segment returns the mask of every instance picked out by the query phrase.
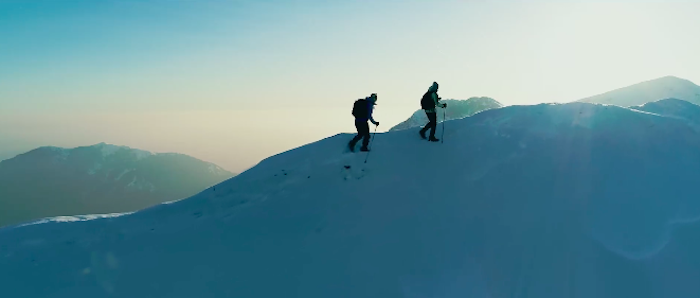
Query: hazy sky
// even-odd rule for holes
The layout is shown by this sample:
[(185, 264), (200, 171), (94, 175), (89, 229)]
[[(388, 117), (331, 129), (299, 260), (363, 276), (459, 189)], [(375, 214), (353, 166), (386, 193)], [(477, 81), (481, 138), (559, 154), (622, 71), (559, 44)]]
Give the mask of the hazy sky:
[(419, 99), (433, 81), (438, 81), (442, 98), (492, 97), (506, 105), (570, 101), (670, 74), (700, 83), (700, 1), (614, 1), (506, 1), (408, 1), (358, 0), (352, 1), (196, 0), (0, 0), (0, 155), (44, 145), (75, 146), (106, 142), (160, 152), (180, 152), (216, 163), (232, 171), (240, 171), (273, 154), (341, 132), (353, 132), (352, 101), (376, 91), (380, 95), (376, 117), (384, 131), (407, 117), (419, 107)]

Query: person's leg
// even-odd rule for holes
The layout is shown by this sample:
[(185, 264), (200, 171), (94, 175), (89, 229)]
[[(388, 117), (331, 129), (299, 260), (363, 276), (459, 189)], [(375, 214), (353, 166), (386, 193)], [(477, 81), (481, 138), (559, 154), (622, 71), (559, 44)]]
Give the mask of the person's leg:
[(430, 130), (430, 123), (431, 125), (430, 118), (430, 113), (426, 110), (424, 110), (426, 114), (427, 117), (428, 115), (429, 122), (421, 129), (419, 133), (420, 133), (421, 138), (425, 139), (425, 133), (429, 128)]
[(434, 112), (432, 113), (428, 113), (429, 123), (428, 125), (430, 126), (430, 133), (429, 138), (431, 139), (435, 139), (435, 135), (437, 124), (437, 119), (436, 115), (438, 115)]
[(362, 122), (355, 121), (355, 126), (357, 131), (357, 135), (350, 141), (348, 145), (351, 151), (354, 151), (354, 148), (357, 142), (362, 138), (363, 138), (362, 127)]
[(370, 136), (371, 138), (369, 125), (367, 122), (363, 122), (361, 127), (360, 127), (363, 140), (362, 150), (368, 150), (368, 146), (370, 141)]

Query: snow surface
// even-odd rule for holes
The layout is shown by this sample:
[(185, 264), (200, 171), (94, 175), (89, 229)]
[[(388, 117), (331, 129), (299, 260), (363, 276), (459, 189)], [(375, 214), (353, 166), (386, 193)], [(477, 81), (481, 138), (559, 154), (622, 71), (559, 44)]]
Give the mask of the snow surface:
[(128, 212), (126, 213), (121, 213), (99, 214), (88, 215), (68, 216), (60, 216), (48, 218), (43, 219), (32, 222), (25, 224), (17, 225), (21, 227), (32, 225), (43, 224), (52, 222), (56, 223), (61, 222), (69, 222), (86, 221), (104, 218), (113, 218), (131, 214), (134, 212)]
[(417, 129), (377, 134), (366, 165), (364, 153), (347, 153), (344, 149), (352, 134), (341, 134), (268, 158), (251, 169), (191, 198), (161, 205), (125, 216), (70, 222), (49, 222), (0, 230), (0, 287), (5, 297), (300, 297), (309, 298), (332, 297), (539, 297), (700, 297), (700, 188), (696, 187), (700, 176), (700, 134), (685, 122), (673, 117), (614, 106), (573, 103), (560, 105), (514, 106), (486, 111), (465, 119), (448, 121), (443, 144), (426, 142), (418, 137)]
[(225, 173), (225, 170), (222, 168), (214, 164), (209, 163), (208, 170), (210, 173), (217, 174), (221, 174)]

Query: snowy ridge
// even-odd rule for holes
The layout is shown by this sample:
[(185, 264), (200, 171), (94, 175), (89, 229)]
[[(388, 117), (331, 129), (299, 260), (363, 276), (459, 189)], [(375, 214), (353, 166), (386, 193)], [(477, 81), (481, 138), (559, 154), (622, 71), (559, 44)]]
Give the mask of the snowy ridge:
[(695, 127), (700, 123), (700, 106), (687, 101), (671, 98), (653, 102), (647, 103), (643, 105), (630, 107), (632, 109), (656, 114), (685, 120)]
[(668, 76), (647, 81), (583, 99), (578, 102), (607, 104), (611, 104), (625, 107), (638, 106), (665, 99), (674, 98), (687, 101), (696, 104), (700, 104), (700, 86), (698, 86), (691, 81), (672, 76)]
[(122, 213), (100, 214), (84, 215), (66, 216), (60, 216), (48, 218), (43, 219), (32, 222), (25, 224), (18, 225), (17, 227), (21, 227), (51, 223), (74, 222), (84, 221), (88, 221), (97, 219), (114, 218), (126, 215), (132, 214), (134, 212), (130, 212), (126, 213)]
[(109, 144), (103, 142), (93, 146), (100, 148), (104, 158), (112, 155), (121, 150), (127, 150), (136, 156), (137, 160), (140, 160), (150, 156), (155, 155), (148, 151), (140, 150), (131, 148), (127, 146), (120, 146)]
[[(500, 102), (488, 97), (473, 97), (466, 100), (448, 99), (441, 100), (441, 102), (448, 104), (448, 108), (444, 111), (442, 109), (438, 109), (437, 118), (438, 122), (443, 122), (445, 117), (449, 120), (461, 119), (489, 109), (499, 108), (503, 106)], [(391, 128), (389, 131), (397, 131), (425, 125), (428, 121), (427, 116), (423, 110), (419, 109), (408, 119)], [(446, 115), (442, 113), (446, 111)]]
[(468, 118), (450, 121), (443, 145), (419, 140), (416, 129), (377, 134), (367, 164), (362, 163), (367, 155), (343, 152), (351, 134), (340, 134), (267, 158), (251, 169), (189, 199), (163, 204), (125, 216), (64, 224), (48, 223), (0, 230), (0, 285), (9, 297), (252, 297), (541, 297), (700, 297), (700, 242), (696, 236), (700, 231), (700, 190), (696, 186), (700, 176), (700, 134), (680, 119), (614, 106), (574, 103), (508, 107), (485, 111)]
[(214, 164), (211, 164), (211, 162), (208, 168), (208, 169), (210, 173), (219, 174), (224, 173), (225, 171), (224, 169)]

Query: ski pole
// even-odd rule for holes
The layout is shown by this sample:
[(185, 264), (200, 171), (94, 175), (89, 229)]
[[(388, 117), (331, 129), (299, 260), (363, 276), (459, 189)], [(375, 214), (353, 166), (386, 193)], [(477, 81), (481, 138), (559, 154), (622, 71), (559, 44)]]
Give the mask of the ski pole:
[(445, 130), (446, 114), (446, 106), (443, 110), (443, 123), (442, 125), (443, 127), (441, 135), (441, 143), (444, 143), (444, 134)]
[[(376, 132), (378, 127), (378, 125), (376, 125), (375, 128), (374, 132), (370, 141), (370, 148), (372, 147), (371, 144), (373, 144), (374, 137), (376, 136)], [(371, 154), (372, 149), (368, 152), (367, 153), (366, 158), (364, 162), (366, 165), (370, 152)]]

